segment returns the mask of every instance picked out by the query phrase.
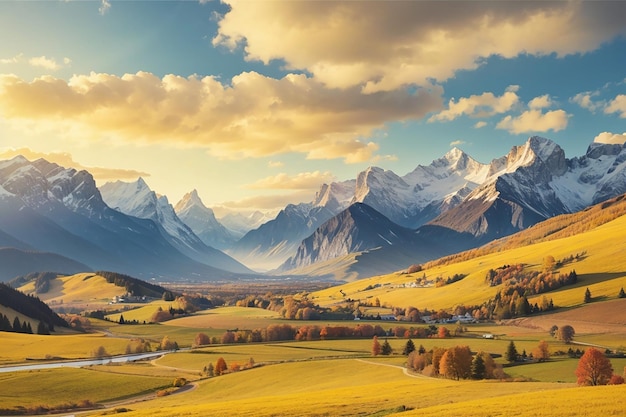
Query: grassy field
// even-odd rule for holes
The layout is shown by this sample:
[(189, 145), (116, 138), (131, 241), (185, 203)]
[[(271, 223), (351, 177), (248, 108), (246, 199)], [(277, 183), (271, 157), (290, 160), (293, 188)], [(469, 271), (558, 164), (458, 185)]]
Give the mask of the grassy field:
[(59, 368), (61, 369), (6, 373), (0, 373), (0, 384), (3, 388), (0, 392), (0, 408), (32, 407), (40, 405), (53, 406), (73, 402), (89, 400), (95, 403), (117, 400), (150, 392), (172, 385), (173, 378), (161, 376), (149, 376), (124, 374), (83, 369)]
[[(475, 305), (493, 297), (497, 289), (489, 286), (485, 279), (487, 272), (500, 266), (521, 263), (528, 265), (529, 270), (541, 270), (545, 256), (550, 255), (557, 259), (562, 259), (580, 253), (587, 253), (582, 259), (561, 268), (561, 274), (574, 270), (578, 273), (579, 281), (575, 286), (562, 288), (545, 294), (554, 300), (555, 305), (563, 307), (576, 307), (583, 303), (585, 289), (589, 287), (593, 297), (597, 299), (616, 299), (620, 288), (626, 287), (626, 257), (622, 256), (625, 243), (623, 232), (626, 228), (626, 215), (587, 232), (568, 237), (495, 253), (448, 265), (442, 265), (412, 274), (390, 274), (357, 281), (311, 293), (313, 300), (323, 306), (330, 306), (342, 302), (345, 297), (363, 301), (378, 298), (382, 304), (396, 306), (451, 310), (458, 304)], [(463, 280), (441, 287), (405, 288), (404, 284), (412, 282), (425, 275), (430, 281), (438, 277), (448, 277), (456, 274), (467, 275)], [(540, 296), (528, 299), (533, 304)]]

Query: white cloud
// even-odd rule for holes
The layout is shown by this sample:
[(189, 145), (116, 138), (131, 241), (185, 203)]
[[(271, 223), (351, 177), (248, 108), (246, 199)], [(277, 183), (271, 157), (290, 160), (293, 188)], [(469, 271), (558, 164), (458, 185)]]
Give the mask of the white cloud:
[(23, 59), (23, 54), (19, 54), (10, 58), (6, 58), (0, 59), (0, 64), (16, 64), (22, 61)]
[(550, 107), (554, 104), (553, 103), (549, 95), (548, 94), (534, 98), (528, 103), (528, 107), (531, 109), (541, 109)]
[(616, 134), (609, 132), (602, 132), (594, 138), (594, 143), (615, 144), (622, 144), (626, 143), (626, 132), (622, 134)]
[(461, 140), (454, 140), (456, 141), (452, 141), (449, 145), (450, 147), (454, 147), (462, 145), (466, 143), (465, 141)]
[(626, 95), (621, 94), (617, 96), (616, 95), (615, 99), (611, 100), (604, 109), (604, 113), (609, 114), (618, 113), (620, 118), (626, 118)]
[(69, 65), (72, 61), (68, 58), (66, 56), (63, 60), (63, 65), (59, 64), (54, 58), (48, 58), (45, 56), (41, 56), (37, 57), (33, 57), (28, 60), (28, 62), (31, 66), (38, 67), (53, 71), (56, 71), (60, 69), (65, 65)]
[(591, 51), (626, 30), (622, 20), (626, 12), (626, 2), (525, 2), (449, 2), (445, 1), (347, 2), (289, 1), (283, 2), (224, 0), (231, 8), (218, 23), (218, 31), (213, 43), (231, 48), (243, 47), (247, 59), (268, 63), (273, 60), (284, 60), (287, 68), (305, 69), (325, 85), (343, 88), (362, 86), (365, 92), (388, 91), (407, 85), (429, 85), (433, 80), (440, 81), (448, 79), (461, 69), (475, 69), (483, 58), (495, 55), (510, 58), (523, 54), (544, 55), (554, 53), (558, 56)]
[(496, 96), (490, 92), (485, 92), (480, 95), (475, 95), (461, 98), (457, 101), (451, 99), (448, 104), (448, 108), (437, 114), (432, 116), (428, 120), (429, 122), (438, 121), (451, 121), (463, 115), (480, 118), (508, 112), (517, 105), (519, 101), (519, 97), (516, 93), (518, 86), (512, 89), (507, 88), (507, 91), (500, 96)]
[(594, 101), (594, 97), (599, 96), (599, 92), (595, 91), (593, 92), (582, 92), (577, 94), (569, 100), (576, 104), (577, 104), (581, 107), (590, 111), (593, 113), (607, 105), (604, 101)]
[(477, 122), (474, 126), (474, 128), (478, 129), (487, 126), (487, 122), (484, 121), (481, 121)]
[(73, 76), (69, 81), (47, 75), (28, 82), (13, 75), (0, 75), (0, 115), (7, 119), (36, 121), (39, 126), (53, 125), (66, 129), (82, 129), (85, 136), (138, 144), (160, 143), (175, 146), (205, 148), (213, 155), (224, 158), (263, 157), (295, 152), (305, 154), (308, 159), (327, 159), (342, 158), (349, 163), (368, 161), (375, 156), (379, 145), (368, 139), (390, 122), (420, 119), (426, 114), (441, 109), (442, 87), (420, 88), (413, 92), (407, 90), (362, 94), (360, 88), (332, 89), (305, 75), (290, 74), (281, 79), (275, 79), (251, 72), (233, 77), (230, 84), (224, 84), (214, 77), (184, 77), (169, 75), (160, 78), (151, 73), (140, 72), (121, 76), (97, 73)]
[(111, 7), (111, 4), (109, 0), (101, 0), (101, 2), (100, 6), (98, 10), (99, 10), (100, 15), (104, 15), (108, 12)]
[(516, 117), (509, 115), (503, 118), (496, 126), (496, 128), (506, 130), (514, 134), (533, 132), (545, 132), (551, 130), (555, 132), (562, 130), (567, 127), (569, 115), (563, 110), (556, 110), (543, 113), (538, 109), (531, 109)]

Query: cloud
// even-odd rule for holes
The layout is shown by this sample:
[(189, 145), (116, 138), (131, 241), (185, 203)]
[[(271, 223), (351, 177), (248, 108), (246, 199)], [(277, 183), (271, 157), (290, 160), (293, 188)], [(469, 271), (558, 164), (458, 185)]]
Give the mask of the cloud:
[(28, 62), (31, 66), (44, 68), (48, 70), (55, 71), (61, 68), (61, 67), (54, 59), (48, 58), (45, 56), (41, 56), (37, 57), (29, 58)]
[(594, 97), (599, 96), (600, 92), (596, 91), (594, 92), (582, 92), (575, 95), (574, 97), (570, 98), (570, 102), (577, 104), (581, 107), (590, 111), (593, 113), (607, 105), (604, 101), (594, 101)]
[(279, 168), (284, 166), (284, 163), (283, 163), (279, 161), (269, 161), (268, 163), (268, 167), (273, 168)]
[(230, 201), (219, 203), (218, 207), (213, 208), (217, 214), (224, 211), (217, 208), (222, 207), (232, 210), (246, 210), (244, 211), (259, 210), (263, 211), (268, 210), (280, 210), (289, 204), (293, 204), (295, 200), (299, 202), (310, 201), (311, 202), (316, 192), (309, 190), (299, 190), (293, 193), (274, 195), (267, 195), (255, 196), (235, 201)]
[(261, 189), (306, 190), (317, 190), (322, 184), (334, 182), (335, 178), (330, 172), (325, 172), (316, 171), (310, 172), (299, 173), (295, 176), (290, 176), (284, 172), (277, 175), (266, 177), (244, 187), (248, 189)]
[(626, 132), (622, 134), (616, 134), (609, 132), (602, 132), (594, 138), (594, 143), (615, 144), (622, 144), (626, 143)]
[(451, 142), (450, 142), (449, 146), (452, 147), (454, 147), (462, 145), (466, 143), (465, 141), (461, 140), (456, 140)]
[(15, 64), (21, 62), (23, 59), (23, 54), (19, 54), (10, 58), (6, 58), (0, 59), (0, 64)]
[(104, 15), (108, 12), (111, 7), (111, 4), (109, 0), (101, 0), (101, 2), (100, 6), (98, 10), (100, 15)]
[(66, 168), (73, 168), (77, 170), (86, 170), (93, 175), (95, 179), (103, 181), (132, 179), (133, 180), (139, 177), (149, 177), (149, 173), (139, 171), (122, 169), (98, 167), (87, 167), (73, 160), (71, 154), (67, 153), (45, 153), (33, 151), (28, 148), (21, 148), (17, 149), (11, 149), (0, 151), (0, 160), (10, 159), (16, 156), (21, 155), (27, 159), (33, 161), (42, 158)]
[(622, 94), (616, 96), (615, 99), (611, 100), (604, 109), (604, 113), (609, 114), (615, 113), (619, 113), (619, 118), (626, 118), (626, 95)]
[(484, 117), (488, 117), (510, 111), (519, 101), (519, 97), (516, 93), (518, 86), (514, 86), (515, 88), (511, 89), (507, 89), (503, 95), (497, 96), (490, 92), (486, 92), (479, 95), (475, 95), (461, 98), (456, 102), (453, 98), (449, 101), (447, 109), (435, 115), (431, 116), (428, 120), (429, 122), (438, 121), (451, 121), (462, 115), (479, 118)]
[(376, 163), (384, 161), (393, 162), (398, 160), (398, 156), (393, 154), (388, 154), (386, 155), (378, 155), (374, 156), (371, 160), (372, 163)]
[(345, 88), (361, 86), (364, 92), (389, 91), (408, 85), (426, 85), (451, 78), (457, 70), (477, 68), (486, 57), (496, 55), (511, 59), (521, 54), (546, 55), (554, 53), (558, 56), (592, 51), (608, 40), (626, 32), (622, 16), (626, 15), (626, 2), (492, 2), (403, 1), (391, 2), (326, 2), (304, 1), (272, 2), (264, 1), (224, 0), (231, 8), (218, 22), (218, 32), (212, 43), (232, 49), (242, 48), (247, 60), (269, 63), (274, 60), (283, 61), (287, 69), (305, 70), (327, 86)]
[(563, 110), (555, 110), (544, 113), (539, 109), (531, 109), (516, 117), (509, 115), (503, 118), (496, 126), (497, 129), (506, 130), (513, 134), (533, 132), (545, 132), (549, 130), (556, 132), (562, 130), (567, 127), (569, 115)]
[(474, 128), (478, 129), (483, 127), (487, 126), (487, 122), (483, 121), (481, 121), (477, 122), (474, 126)]
[(215, 77), (184, 77), (169, 75), (160, 78), (151, 73), (141, 72), (121, 76), (99, 73), (75, 75), (68, 81), (47, 75), (28, 82), (14, 75), (0, 75), (0, 115), (8, 119), (36, 121), (40, 125), (50, 124), (70, 129), (83, 129), (86, 136), (103, 138), (137, 144), (162, 143), (170, 146), (203, 148), (213, 155), (222, 158), (262, 157), (297, 152), (311, 159), (331, 159), (342, 158), (349, 163), (367, 161), (378, 151), (378, 145), (366, 139), (390, 122), (420, 119), (427, 113), (441, 110), (443, 89), (439, 86), (362, 95), (360, 88), (332, 89), (305, 75), (290, 74), (278, 80), (252, 72), (234, 76), (230, 84), (223, 84)]
[(529, 109), (540, 109), (552, 107), (553, 103), (549, 95), (547, 94), (545, 95), (533, 98), (528, 104)]

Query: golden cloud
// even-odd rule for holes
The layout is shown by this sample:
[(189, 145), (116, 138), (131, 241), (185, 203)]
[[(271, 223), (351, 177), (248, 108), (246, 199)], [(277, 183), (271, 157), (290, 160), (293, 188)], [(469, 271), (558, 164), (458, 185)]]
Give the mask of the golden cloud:
[(553, 53), (559, 56), (593, 50), (602, 43), (626, 31), (623, 21), (626, 10), (625, 2), (524, 2), (476, 2), (420, 1), (374, 2), (262, 1), (222, 0), (230, 5), (230, 9), (218, 23), (219, 29), (212, 43), (233, 49), (243, 47), (248, 60), (257, 60), (267, 64), (273, 60), (283, 60), (288, 68), (306, 70), (327, 86), (345, 88), (361, 86), (365, 92), (388, 91), (406, 85), (429, 85), (433, 79), (439, 81), (449, 79), (457, 70), (477, 68), (482, 58), (494, 55), (510, 58), (523, 54), (543, 55)]
[(622, 144), (626, 143), (626, 132), (620, 134), (616, 134), (609, 132), (602, 132), (594, 138), (594, 143), (615, 144)]
[(531, 109), (514, 118), (509, 115), (502, 119), (496, 126), (496, 128), (506, 130), (514, 134), (533, 132), (545, 132), (549, 130), (556, 132), (564, 129), (567, 127), (569, 116), (564, 110), (555, 110), (544, 113), (539, 109)]
[(461, 98), (457, 101), (451, 99), (448, 104), (448, 108), (437, 114), (432, 116), (428, 120), (429, 122), (440, 121), (450, 121), (455, 119), (460, 116), (465, 115), (478, 118), (487, 117), (507, 112), (519, 103), (519, 96), (516, 94), (517, 86), (510, 86), (502, 96), (496, 96), (490, 92), (486, 92), (479, 95), (475, 95)]
[(105, 135), (130, 143), (159, 143), (171, 145), (206, 148), (211, 154), (225, 158), (259, 157), (294, 152), (302, 153), (311, 159), (327, 159), (342, 158), (347, 162), (360, 162), (370, 160), (378, 149), (377, 143), (361, 141), (390, 121), (418, 119), (441, 108), (442, 87), (419, 88), (415, 91), (403, 90), (362, 94), (359, 88), (333, 89), (308, 76), (291, 74), (277, 80), (251, 71), (232, 78), (231, 85), (225, 85), (213, 77), (182, 77), (168, 74), (162, 78), (146, 72), (118, 76), (93, 72), (88, 75), (76, 75), (67, 81), (47, 75), (28, 82), (14, 75), (0, 75), (0, 114), (9, 119), (30, 120), (80, 128), (91, 132), (94, 136)]
[(299, 173), (293, 177), (285, 173), (281, 173), (274, 176), (270, 176), (259, 180), (252, 184), (245, 186), (245, 188), (252, 189), (281, 189), (304, 190), (317, 190), (322, 184), (334, 182), (335, 178), (329, 171), (325, 172), (316, 171), (310, 172)]
[(626, 118), (626, 95), (620, 94), (608, 103), (604, 110), (605, 114), (618, 113), (620, 118)]
[(135, 179), (139, 177), (146, 177), (151, 175), (148, 173), (139, 171), (122, 169), (98, 167), (87, 167), (73, 160), (71, 154), (67, 153), (45, 153), (32, 151), (28, 148), (21, 148), (17, 149), (11, 149), (0, 151), (0, 159), (10, 159), (16, 156), (20, 155), (31, 161), (42, 158), (48, 161), (59, 165), (66, 168), (73, 168), (77, 170), (86, 170), (93, 175), (95, 179), (104, 181), (113, 180)]

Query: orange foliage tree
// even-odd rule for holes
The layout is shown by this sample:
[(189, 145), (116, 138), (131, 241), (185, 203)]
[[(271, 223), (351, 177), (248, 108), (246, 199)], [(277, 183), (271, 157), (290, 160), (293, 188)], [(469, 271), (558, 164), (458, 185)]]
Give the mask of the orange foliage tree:
[(548, 345), (546, 341), (542, 340), (539, 344), (532, 352), (534, 359), (540, 362), (542, 362), (548, 360), (550, 355), (549, 349)]
[(577, 381), (578, 385), (587, 385), (591, 386), (602, 385), (606, 385), (610, 380), (613, 374), (613, 369), (611, 363), (601, 351), (592, 347), (591, 346), (583, 355), (579, 361), (576, 371)]
[(377, 336), (374, 336), (373, 339), (372, 350), (372, 354), (373, 356), (377, 356), (380, 355), (382, 349), (379, 341)]
[(472, 356), (471, 352), (468, 346), (457, 346), (447, 349), (443, 355), (439, 364), (439, 374), (440, 374), (448, 378), (459, 380), (460, 379), (465, 379), (469, 378), (471, 374)]
[(223, 357), (219, 357), (217, 361), (214, 370), (214, 374), (217, 376), (223, 375), (228, 369), (227, 363), (226, 362)]

